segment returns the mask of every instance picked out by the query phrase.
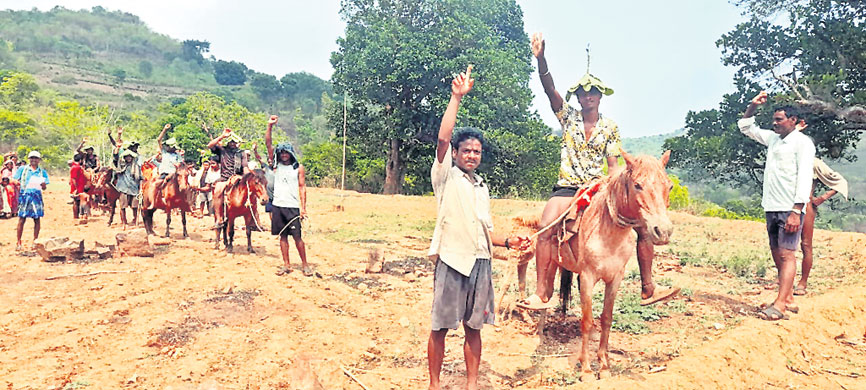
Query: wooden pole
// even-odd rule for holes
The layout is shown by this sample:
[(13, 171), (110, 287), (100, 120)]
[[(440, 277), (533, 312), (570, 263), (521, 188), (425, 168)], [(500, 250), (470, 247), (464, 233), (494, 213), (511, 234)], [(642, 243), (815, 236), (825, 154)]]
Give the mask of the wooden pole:
[(344, 91), (344, 113), (343, 117), (344, 121), (343, 131), (342, 168), (341, 191), (345, 191), (345, 179), (346, 161), (346, 157), (347, 137), (346, 139), (347, 131), (347, 96)]
[(343, 117), (344, 121), (343, 132), (342, 164), (341, 187), (341, 194), (340, 203), (337, 207), (338, 210), (341, 211), (345, 210), (343, 205), (345, 196), (345, 187), (346, 165), (347, 134), (347, 95), (344, 90), (344, 104)]

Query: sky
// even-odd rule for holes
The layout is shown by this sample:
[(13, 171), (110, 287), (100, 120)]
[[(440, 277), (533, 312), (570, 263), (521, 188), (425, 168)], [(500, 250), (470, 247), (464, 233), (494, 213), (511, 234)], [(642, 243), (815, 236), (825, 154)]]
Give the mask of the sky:
[[(723, 94), (734, 90), (732, 79), (735, 69), (723, 66), (715, 41), (744, 19), (739, 10), (726, 0), (667, 0), (657, 1), (635, 0), (598, 1), (574, 0), (517, 0), (524, 12), (525, 32), (542, 32), (546, 41), (546, 56), (558, 90), (562, 94), (586, 72), (585, 48), (589, 43), (592, 56), (591, 72), (616, 91), (603, 99), (600, 111), (617, 122), (623, 137), (636, 137), (671, 132), (684, 126), (687, 111), (715, 108)], [(339, 0), (151, 0), (145, 1), (135, 0), (0, 0), (0, 9), (32, 9), (49, 10), (58, 4), (69, 9), (89, 8), (99, 5), (111, 10), (121, 10), (137, 15), (153, 30), (179, 40), (196, 39), (210, 41), (212, 55), (219, 59), (240, 61), (255, 70), (280, 77), (286, 73), (305, 71), (328, 80), (333, 72), (329, 59), (345, 26), (339, 15)], [(560, 127), (534, 72), (530, 84), (534, 97), (532, 108), (538, 111), (545, 123), (555, 129)]]

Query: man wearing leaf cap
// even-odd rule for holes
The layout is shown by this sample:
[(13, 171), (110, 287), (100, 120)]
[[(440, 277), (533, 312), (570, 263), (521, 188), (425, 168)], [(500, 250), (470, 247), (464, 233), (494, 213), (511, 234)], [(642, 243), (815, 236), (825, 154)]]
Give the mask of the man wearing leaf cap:
[[(608, 173), (613, 174), (619, 169), (617, 160), (621, 153), (621, 141), (617, 123), (599, 113), (599, 106), (602, 96), (612, 95), (614, 91), (599, 79), (587, 71), (575, 85), (569, 89), (564, 100), (555, 88), (544, 54), (545, 42), (541, 34), (537, 33), (532, 36), (531, 48), (538, 61), (540, 79), (553, 110), (562, 125), (561, 162), (558, 179), (550, 199), (544, 209), (540, 223), (541, 227), (549, 225), (566, 210), (578, 189), (604, 176), (604, 164), (608, 164)], [(554, 229), (550, 229), (539, 235), (536, 248), (537, 276), (536, 293), (518, 304), (522, 308), (541, 310), (556, 307), (556, 300), (551, 300), (554, 281), (558, 267), (555, 258), (559, 249)], [(679, 289), (657, 289), (652, 279), (651, 267), (653, 256), (653, 246), (644, 227), (637, 227), (638, 239), (637, 250), (642, 282), (642, 304), (651, 304), (678, 293)], [(581, 110), (574, 108), (567, 103), (573, 94), (577, 97)], [(571, 273), (565, 273), (562, 277), (571, 277)]]

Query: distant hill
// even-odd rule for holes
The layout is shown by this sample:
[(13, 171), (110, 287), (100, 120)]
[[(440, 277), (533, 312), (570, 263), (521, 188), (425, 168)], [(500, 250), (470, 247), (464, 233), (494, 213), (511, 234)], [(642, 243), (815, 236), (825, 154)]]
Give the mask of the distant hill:
[[(135, 15), (119, 11), (109, 11), (101, 7), (75, 11), (58, 6), (49, 11), (0, 11), (0, 68), (12, 68), (33, 74), (41, 86), (47, 87), (72, 100), (136, 109), (153, 109), (159, 104), (178, 97), (184, 97), (199, 91), (208, 91), (253, 109), (270, 110), (304, 108), (308, 111), (320, 112), (321, 93), (331, 90), (328, 82), (306, 73), (293, 73), (280, 79), (251, 70), (241, 63), (221, 61), (207, 54), (210, 44), (206, 41), (181, 41), (153, 31)], [(221, 85), (214, 76), (217, 65), (234, 73), (231, 79), (235, 85)], [(296, 97), (300, 85), (309, 96)]]
[(622, 141), (624, 150), (632, 155), (645, 154), (658, 157), (662, 155), (664, 141), (670, 138), (684, 135), (686, 131), (685, 128), (681, 128), (672, 132), (662, 134), (632, 138), (623, 138)]

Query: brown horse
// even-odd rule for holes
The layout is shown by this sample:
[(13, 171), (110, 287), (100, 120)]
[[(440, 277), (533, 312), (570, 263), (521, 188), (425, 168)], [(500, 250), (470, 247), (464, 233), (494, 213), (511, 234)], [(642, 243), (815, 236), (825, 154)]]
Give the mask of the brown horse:
[(117, 201), (120, 196), (120, 192), (115, 188), (114, 182), (115, 174), (113, 170), (107, 167), (102, 167), (93, 173), (91, 179), (91, 189), (90, 193), (91, 197), (98, 195), (106, 201), (105, 205), (107, 206), (110, 212), (109, 219), (107, 225), (109, 226), (113, 223), (113, 219), (115, 214)]
[(237, 217), (243, 217), (245, 222), (248, 248), (248, 253), (254, 253), (251, 242), (251, 234), (254, 226), (260, 226), (261, 222), (256, 211), (260, 200), (267, 200), (268, 196), (265, 188), (266, 182), (263, 172), (259, 170), (252, 174), (247, 175), (234, 182), (230, 181), (224, 191), (222, 199), (214, 199), (214, 210), (218, 224), (216, 230), (216, 238), (215, 249), (219, 249), (220, 235), (222, 234), (227, 253), (233, 251), (234, 221)]
[(592, 289), (599, 280), (605, 283), (604, 307), (601, 316), (601, 335), (597, 356), (599, 360), (599, 378), (610, 377), (610, 366), (608, 358), (608, 343), (616, 295), (624, 274), (626, 264), (634, 252), (635, 244), (632, 231), (635, 226), (646, 226), (654, 245), (665, 245), (669, 240), (674, 228), (666, 213), (672, 184), (664, 169), (669, 159), (670, 151), (666, 151), (661, 160), (648, 156), (633, 157), (624, 152), (626, 167), (618, 173), (606, 178), (579, 220), (577, 233), (560, 245), (559, 265), (577, 274), (582, 313), (581, 332), (582, 341), (580, 355), (582, 381), (594, 379), (589, 354), (590, 332), (593, 326), (592, 309)]
[(153, 217), (157, 209), (163, 210), (167, 213), (165, 238), (170, 236), (171, 213), (172, 209), (179, 209), (183, 227), (183, 237), (189, 237), (186, 224), (186, 212), (193, 212), (189, 200), (189, 193), (191, 189), (188, 182), (188, 178), (190, 174), (189, 167), (183, 163), (177, 165), (176, 173), (168, 175), (166, 184), (159, 190), (158, 185), (162, 180), (158, 177), (142, 182), (142, 219), (148, 234), (154, 234), (153, 227)]

